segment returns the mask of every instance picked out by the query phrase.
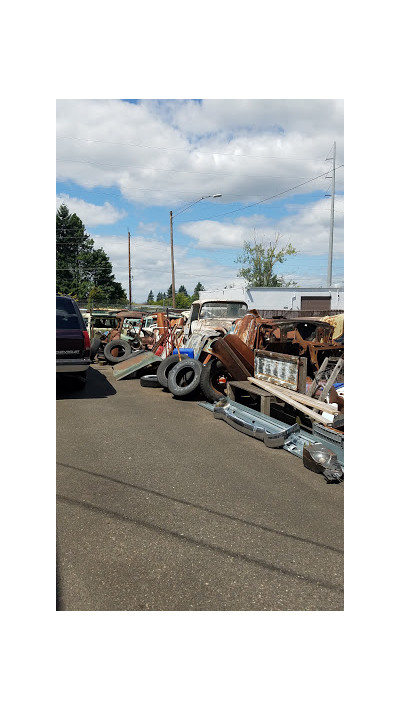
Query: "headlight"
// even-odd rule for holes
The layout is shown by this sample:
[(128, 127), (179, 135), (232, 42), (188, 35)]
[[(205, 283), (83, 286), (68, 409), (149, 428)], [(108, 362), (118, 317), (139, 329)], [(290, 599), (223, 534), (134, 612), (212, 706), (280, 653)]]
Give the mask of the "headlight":
[(344, 472), (337, 460), (337, 456), (324, 444), (318, 443), (304, 446), (303, 451), (303, 463), (305, 467), (311, 470), (324, 475), (328, 483), (340, 483), (344, 478)]

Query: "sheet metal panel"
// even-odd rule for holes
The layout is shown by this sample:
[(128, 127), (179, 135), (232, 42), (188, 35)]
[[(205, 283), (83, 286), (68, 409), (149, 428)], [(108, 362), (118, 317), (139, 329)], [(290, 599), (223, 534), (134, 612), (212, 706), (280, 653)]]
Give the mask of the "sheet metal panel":
[(258, 378), (265, 381), (285, 387), (291, 390), (297, 391), (299, 384), (299, 371), (300, 357), (268, 351), (256, 350), (254, 361), (254, 377)]

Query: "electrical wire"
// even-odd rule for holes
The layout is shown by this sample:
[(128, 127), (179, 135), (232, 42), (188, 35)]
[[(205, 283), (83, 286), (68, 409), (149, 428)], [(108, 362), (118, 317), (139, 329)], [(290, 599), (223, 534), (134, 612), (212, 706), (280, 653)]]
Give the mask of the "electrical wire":
[(56, 136), (56, 138), (67, 140), (73, 140), (91, 143), (97, 143), (105, 145), (116, 145), (155, 150), (170, 151), (179, 151), (191, 154), (195, 153), (198, 155), (212, 155), (226, 156), (236, 158), (252, 158), (266, 160), (286, 160), (290, 159), (311, 162), (322, 162), (324, 159), (316, 158), (302, 158), (289, 154), (285, 156), (256, 155), (248, 154), (239, 154), (214, 152), (207, 152), (196, 149), (184, 148), (177, 148), (154, 146), (150, 146), (142, 144), (136, 144), (121, 142), (102, 141), (97, 139), (87, 139), (75, 137), (63, 136)]
[[(177, 222), (191, 222), (204, 221), (208, 219), (216, 219), (222, 216), (254, 207), (267, 201), (274, 199), (303, 186), (309, 183), (324, 177), (328, 173), (324, 173), (320, 175), (306, 181), (293, 187), (257, 202), (248, 205), (240, 208), (213, 216), (209, 218), (207, 217), (194, 220), (187, 221), (183, 220)], [(337, 169), (341, 168), (345, 164), (341, 164)]]
[[(63, 162), (75, 163), (93, 165), (111, 168), (115, 168), (119, 169), (124, 168), (135, 168), (161, 172), (192, 174), (197, 175), (213, 175), (214, 177), (225, 176), (232, 176), (232, 172), (226, 173), (215, 169), (212, 171), (194, 171), (170, 169), (157, 168), (153, 166), (149, 168), (148, 164), (142, 165), (126, 164), (128, 165), (114, 164), (108, 164), (95, 161), (89, 161), (70, 159), (58, 159), (58, 163)], [(278, 175), (276, 176), (260, 176), (242, 173), (240, 173), (240, 177), (246, 177), (258, 180), (270, 180), (279, 179), (283, 176)]]

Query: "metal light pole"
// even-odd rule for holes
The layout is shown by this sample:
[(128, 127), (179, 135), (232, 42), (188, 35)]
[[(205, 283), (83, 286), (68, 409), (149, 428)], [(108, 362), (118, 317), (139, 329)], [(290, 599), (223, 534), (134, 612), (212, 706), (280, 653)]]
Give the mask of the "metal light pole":
[(196, 204), (205, 199), (212, 198), (217, 198), (222, 197), (222, 194), (216, 194), (204, 196), (192, 203), (187, 206), (174, 215), (172, 211), (170, 211), (170, 235), (171, 257), (171, 265), (172, 287), (172, 307), (175, 308), (176, 307), (175, 286), (174, 258), (173, 245), (173, 217), (175, 217)]

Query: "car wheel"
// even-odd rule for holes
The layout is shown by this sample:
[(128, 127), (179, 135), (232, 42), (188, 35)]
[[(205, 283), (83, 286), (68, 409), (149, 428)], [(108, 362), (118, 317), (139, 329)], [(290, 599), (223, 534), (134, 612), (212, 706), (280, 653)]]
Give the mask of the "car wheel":
[(207, 401), (213, 403), (226, 395), (226, 384), (229, 379), (233, 379), (222, 362), (215, 358), (212, 358), (207, 364), (203, 366), (200, 379), (200, 387)]
[[(179, 355), (175, 354), (168, 357), (161, 361), (158, 367), (157, 372), (157, 378), (160, 385), (165, 388), (168, 388), (168, 375), (172, 367), (173, 367), (179, 362), (181, 362)], [(186, 359), (189, 357), (185, 354), (181, 354), (181, 359)]]
[(194, 392), (199, 387), (201, 374), (203, 366), (199, 361), (188, 358), (177, 363), (173, 366), (168, 375), (168, 388), (171, 393), (177, 397), (183, 397)]
[[(104, 355), (107, 361), (113, 364), (121, 362), (121, 360), (125, 360), (131, 353), (131, 348), (128, 342), (122, 339), (114, 339), (106, 344), (104, 348)], [(118, 356), (112, 355), (112, 352), (116, 349), (118, 352)]]

